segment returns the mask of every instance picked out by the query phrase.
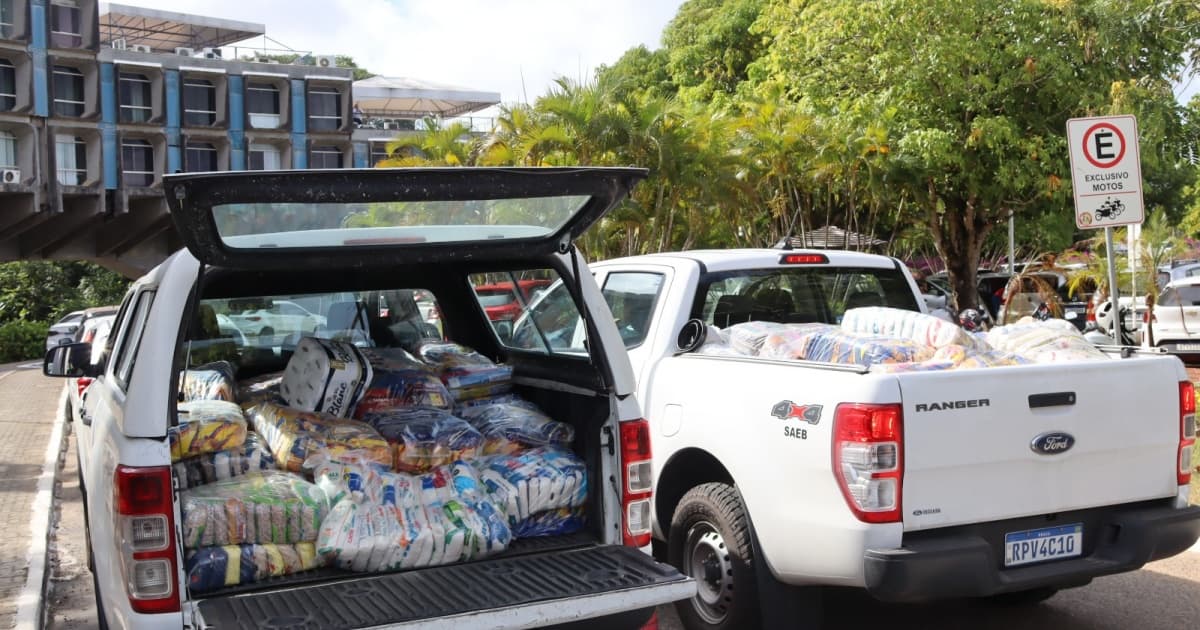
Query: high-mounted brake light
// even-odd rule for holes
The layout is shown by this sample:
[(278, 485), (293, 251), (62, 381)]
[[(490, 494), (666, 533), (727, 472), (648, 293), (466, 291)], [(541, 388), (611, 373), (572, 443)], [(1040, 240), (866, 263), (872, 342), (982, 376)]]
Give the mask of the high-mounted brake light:
[(645, 419), (620, 422), (620, 437), (622, 480), (623, 541), (625, 545), (635, 547), (644, 547), (650, 544), (651, 534), (651, 513), (650, 506), (653, 487), (651, 465), (651, 445), (649, 425)]
[(1180, 416), (1180, 437), (1178, 455), (1178, 485), (1186, 485), (1190, 483), (1192, 471), (1191, 467), (1192, 454), (1196, 439), (1196, 395), (1194, 385), (1189, 381), (1180, 381), (1179, 386)]
[(783, 264), (827, 264), (830, 260), (823, 254), (815, 254), (807, 253), (805, 254), (786, 254), (781, 256), (780, 263)]
[(126, 591), (132, 610), (141, 613), (163, 613), (180, 611), (180, 602), (177, 584), (177, 564), (173, 517), (173, 497), (170, 466), (139, 467), (117, 466), (114, 477), (114, 503), (117, 509), (116, 520)]
[(836, 479), (847, 504), (858, 519), (868, 523), (901, 522), (903, 463), (902, 407), (898, 404), (865, 404), (843, 403), (836, 408), (834, 416), (832, 460)]

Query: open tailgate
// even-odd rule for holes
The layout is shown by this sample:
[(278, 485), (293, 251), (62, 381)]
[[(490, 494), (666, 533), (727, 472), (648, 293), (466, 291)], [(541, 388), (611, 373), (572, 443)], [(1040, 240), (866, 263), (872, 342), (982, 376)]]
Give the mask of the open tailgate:
[(694, 595), (695, 582), (637, 549), (609, 544), (591, 547), (493, 559), (391, 574), (357, 576), (339, 581), (199, 601), (198, 609), (205, 626), (227, 629), (304, 628), (320, 629), (388, 627), (455, 628), (517, 628), (574, 621), (656, 606)]
[(1180, 441), (1179, 364), (1175, 358), (1145, 356), (1122, 359), (898, 375), (903, 399), (904, 443), (903, 515), (907, 531), (1028, 516), (1177, 496), (1179, 490), (1176, 467)]

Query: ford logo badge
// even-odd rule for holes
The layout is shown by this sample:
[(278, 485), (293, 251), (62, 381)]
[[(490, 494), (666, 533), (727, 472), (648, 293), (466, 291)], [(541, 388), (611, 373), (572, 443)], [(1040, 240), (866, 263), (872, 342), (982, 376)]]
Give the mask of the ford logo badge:
[(1063, 453), (1072, 448), (1075, 443), (1075, 439), (1071, 434), (1063, 432), (1049, 432), (1038, 435), (1031, 441), (1031, 449), (1036, 453), (1043, 455), (1055, 455)]

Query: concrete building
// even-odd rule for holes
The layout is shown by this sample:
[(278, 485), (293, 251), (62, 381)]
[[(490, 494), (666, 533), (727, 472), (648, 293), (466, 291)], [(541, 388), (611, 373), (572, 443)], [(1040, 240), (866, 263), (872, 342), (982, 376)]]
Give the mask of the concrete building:
[[(207, 171), (363, 167), (375, 164), (388, 140), (418, 126), (423, 116), (461, 116), (498, 103), (500, 95), (406, 80), (374, 78), (354, 85), (351, 69), (337, 68), (333, 56), (301, 53), (298, 62), (279, 64), (231, 45), (265, 35), (265, 25), (87, 0), (0, 0), (0, 259), (87, 259), (132, 276), (144, 272), (179, 247), (161, 192), (163, 173)], [(362, 91), (363, 127), (354, 122), (353, 106)]]

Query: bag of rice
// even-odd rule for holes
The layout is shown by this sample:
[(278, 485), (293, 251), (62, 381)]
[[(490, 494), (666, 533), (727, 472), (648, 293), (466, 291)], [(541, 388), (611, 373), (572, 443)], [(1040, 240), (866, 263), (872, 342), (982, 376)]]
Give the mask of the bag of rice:
[(177, 462), (185, 458), (239, 448), (244, 443), (247, 433), (246, 421), (241, 408), (237, 404), (221, 400), (196, 400), (177, 403), (178, 425), (169, 427), (167, 432), (172, 461)]

